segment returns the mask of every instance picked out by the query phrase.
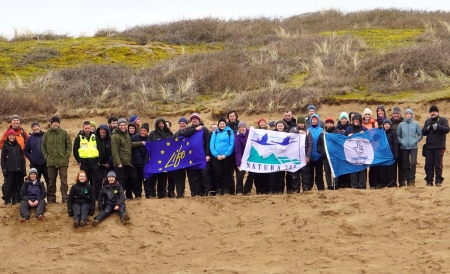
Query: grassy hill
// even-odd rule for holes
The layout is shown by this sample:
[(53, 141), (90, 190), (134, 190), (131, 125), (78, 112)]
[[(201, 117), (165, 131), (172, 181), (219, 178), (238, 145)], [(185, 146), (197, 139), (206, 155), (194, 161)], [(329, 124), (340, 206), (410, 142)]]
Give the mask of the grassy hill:
[(164, 24), (134, 27), (121, 32), (111, 29), (99, 30), (94, 37), (71, 37), (50, 33), (32, 34), (17, 34), (12, 40), (0, 39), (0, 100), (6, 105), (0, 111), (0, 115), (19, 113), (25, 116), (46, 118), (56, 113), (64, 116), (124, 114), (133, 112), (153, 116), (164, 114), (211, 110), (213, 115), (219, 115), (231, 107), (249, 113), (268, 112), (287, 109), (303, 110), (307, 104), (358, 102), (376, 103), (445, 100), (450, 98), (450, 13), (438, 11), (432, 12), (390, 9), (345, 13), (334, 10), (303, 14), (283, 19), (273, 18), (258, 18), (227, 21), (213, 18), (186, 20)]

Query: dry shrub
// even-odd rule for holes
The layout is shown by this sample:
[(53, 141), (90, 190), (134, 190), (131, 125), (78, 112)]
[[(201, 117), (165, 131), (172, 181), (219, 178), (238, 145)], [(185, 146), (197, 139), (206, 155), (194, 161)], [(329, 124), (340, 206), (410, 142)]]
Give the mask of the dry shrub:
[[(4, 87), (0, 87), (0, 102), (2, 102), (2, 106), (0, 109), (0, 116), (9, 116), (15, 113), (19, 114), (24, 117), (31, 116), (38, 114), (48, 117), (56, 112), (56, 107), (52, 103), (52, 99), (43, 97), (39, 94), (28, 92), (25, 90), (9, 90)], [(43, 103), (44, 99), (46, 103)]]
[(20, 32), (16, 30), (14, 36), (10, 41), (12, 42), (25, 41), (37, 40), (41, 41), (50, 40), (54, 40), (65, 39), (69, 37), (69, 35), (67, 34), (57, 34), (52, 31), (47, 31), (40, 33), (34, 33), (30, 31)]
[(20, 66), (35, 64), (58, 56), (60, 55), (60, 52), (57, 50), (49, 48), (38, 48), (32, 50), (26, 54), (20, 59), (17, 61), (17, 65)]

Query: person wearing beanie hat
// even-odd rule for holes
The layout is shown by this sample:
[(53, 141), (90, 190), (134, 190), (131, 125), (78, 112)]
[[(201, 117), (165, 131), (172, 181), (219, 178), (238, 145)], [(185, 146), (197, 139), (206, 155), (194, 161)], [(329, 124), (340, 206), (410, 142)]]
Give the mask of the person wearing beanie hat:
[[(361, 114), (355, 112), (352, 118), (352, 123), (346, 130), (345, 135), (350, 137), (354, 134), (363, 133), (368, 129), (363, 126), (362, 125), (362, 119), (363, 121)], [(357, 189), (366, 189), (366, 180), (367, 178), (366, 169), (365, 169), (358, 172), (351, 173), (350, 176), (351, 183), (351, 187)]]
[(267, 123), (266, 119), (262, 118), (259, 118), (257, 122), (258, 129), (267, 129)]
[[(376, 188), (395, 187), (397, 186), (396, 181), (396, 165), (394, 162), (392, 165), (386, 166), (378, 166), (378, 172)], [(398, 159), (399, 150), (398, 141), (398, 137), (395, 130), (391, 128), (393, 122), (389, 119), (385, 119), (382, 123), (382, 127), (385, 131), (389, 146), (394, 157), (394, 159)]]
[(350, 126), (349, 114), (348, 116), (347, 112), (341, 112), (339, 118), (339, 120), (336, 127), (342, 134), (345, 133), (346, 129)]
[(313, 104), (309, 104), (307, 108), (308, 116), (310, 116), (316, 113), (316, 111), (317, 111), (315, 106)]
[(88, 213), (91, 217), (94, 214), (96, 197), (94, 192), (94, 188), (88, 183), (88, 176), (86, 172), (82, 170), (80, 170), (77, 175), (75, 182), (72, 186), (69, 192), (68, 200), (67, 205), (68, 213), (69, 217), (73, 217), (73, 225), (75, 228), (79, 226), (84, 227), (87, 223)]
[(77, 135), (74, 140), (73, 147), (73, 153), (74, 157), (77, 162), (80, 169), (81, 170), (86, 173), (87, 178), (86, 179), (88, 183), (92, 186), (95, 192), (95, 198), (98, 198), (99, 193), (102, 186), (102, 176), (100, 171), (99, 158), (99, 152), (97, 142), (97, 138), (95, 134), (91, 131), (92, 125), (90, 121), (84, 121), (82, 125), (82, 129)]
[(60, 124), (60, 118), (57, 116), (53, 116), (50, 121), (51, 124), (56, 123)]
[(317, 147), (318, 152), (320, 153), (322, 157), (322, 161), (325, 173), (325, 177), (327, 185), (327, 189), (330, 190), (335, 190), (339, 189), (338, 178), (331, 178), (332, 174), (331, 169), (326, 153), (324, 138), (325, 134), (341, 134), (340, 130), (337, 129), (334, 125), (334, 119), (331, 117), (327, 117), (325, 120), (325, 126), (324, 131), (321, 132), (318, 140)]
[(246, 128), (247, 126), (245, 122), (244, 121), (240, 121), (238, 125), (238, 128), (242, 127)]
[(7, 132), (12, 129), (15, 133), (17, 142), (19, 143), (22, 150), (24, 149), (26, 140), (28, 138), (28, 134), (26, 130), (22, 128), (20, 118), (18, 115), (13, 115), (11, 118), (11, 122), (6, 129), (1, 139), (0, 140), (0, 149), (2, 149), (4, 143), (7, 139)]
[(407, 182), (407, 186), (415, 186), (415, 182), (416, 170), (417, 159), (418, 143), (422, 140), (423, 136), (422, 131), (419, 126), (417, 122), (413, 121), (413, 112), (410, 108), (405, 111), (405, 121), (399, 124), (397, 130), (398, 140), (400, 144), (400, 157), (402, 157), (403, 165), (403, 173)]
[(2, 187), (3, 197), (6, 205), (12, 203), (13, 205), (19, 202), (20, 198), (20, 191), (23, 181), (23, 177), (26, 176), (25, 163), (24, 157), (19, 143), (17, 142), (15, 132), (15, 131), (11, 129), (7, 131), (7, 138), (5, 142), (1, 151), (1, 166), (4, 177), (4, 183)]
[(269, 121), (269, 130), (275, 130), (276, 126), (276, 122), (275, 121), (271, 121), (270, 123)]
[(118, 121), (117, 125), (120, 126), (120, 124), (124, 123), (127, 124), (127, 120), (124, 118), (119, 118)]
[[(311, 121), (312, 115), (316, 114), (318, 115), (316, 111), (316, 107), (314, 105), (310, 104), (307, 109), (308, 113), (308, 115), (305, 119), (306, 128), (309, 129), (311, 126)], [(319, 119), (318, 125), (320, 128), (324, 128), (325, 126), (325, 122)]]
[(46, 183), (50, 182), (48, 178), (48, 173), (46, 165), (46, 161), (43, 155), (41, 148), (42, 141), (44, 133), (40, 128), (39, 122), (34, 121), (31, 126), (32, 132), (27, 139), (25, 144), (24, 151), (25, 156), (29, 160), (30, 164), (30, 168), (33, 168), (37, 170), (37, 174), (39, 181), (43, 175)]
[(129, 132), (128, 134), (126, 119), (120, 118), (118, 122), (118, 128), (112, 133), (111, 142), (111, 151), (113, 160), (114, 170), (117, 175), (117, 180), (123, 187), (125, 191), (125, 195), (127, 199), (133, 199), (133, 191), (135, 196), (139, 198), (139, 191), (133, 186), (135, 185), (134, 180), (132, 176), (132, 149), (141, 146), (145, 146), (146, 141), (132, 142)]
[(46, 193), (44, 183), (38, 179), (38, 171), (32, 167), (28, 172), (28, 176), (25, 181), (21, 187), (20, 192), (21, 200), (23, 201), (20, 208), (21, 217), (20, 222), (23, 223), (30, 219), (30, 213), (29, 211), (31, 207), (36, 207), (36, 211), (35, 216), (38, 220), (43, 220), (43, 216), (45, 211), (45, 201)]
[(236, 166), (238, 170), (236, 181), (236, 195), (250, 195), (254, 179), (255, 172), (248, 172), (248, 174), (244, 186), (244, 178), (246, 171), (241, 169), (241, 162), (243, 154), (247, 141), (250, 129), (246, 128), (246, 124), (244, 121), (240, 121), (238, 125), (239, 129), (237, 134), (235, 138), (235, 142), (234, 146)]
[(187, 119), (185, 117), (181, 117), (180, 119), (179, 117), (178, 123), (183, 123), (188, 124), (189, 123)]
[(190, 116), (189, 121), (193, 122), (192, 121), (192, 119), (196, 119), (200, 121), (201, 121), (200, 115), (199, 114), (195, 112), (196, 113), (192, 113)]
[(428, 186), (432, 186), (434, 180), (436, 186), (441, 186), (444, 179), (442, 176), (443, 170), (443, 157), (446, 146), (446, 136), (449, 132), (449, 124), (447, 118), (439, 115), (439, 110), (437, 106), (434, 105), (429, 108), (430, 117), (426, 120), (422, 129), (423, 136), (426, 136), (426, 144), (424, 145), (422, 153), (425, 158), (425, 171), (426, 175), (425, 179)]
[(363, 126), (368, 129), (378, 128), (378, 122), (373, 118), (372, 117), (372, 111), (368, 108), (367, 107), (364, 111), (363, 115), (362, 126)]
[(62, 197), (62, 202), (66, 204), (68, 196), (68, 189), (67, 174), (69, 163), (69, 159), (72, 152), (72, 142), (68, 132), (60, 127), (60, 121), (58, 117), (54, 116), (51, 120), (51, 126), (49, 130), (44, 133), (42, 140), (42, 153), (47, 163), (48, 177), (47, 202), (50, 203), (56, 203), (56, 181), (58, 173), (60, 177), (60, 190)]
[[(401, 143), (397, 142), (398, 146), (397, 151), (398, 149), (399, 156), (396, 162), (395, 162), (397, 173), (397, 179), (399, 186), (404, 186), (406, 185), (406, 181), (405, 177), (403, 173), (403, 162), (402, 158), (400, 154), (400, 144)], [(404, 119), (402, 115), (400, 107), (397, 106), (393, 108), (391, 119), (392, 124), (390, 128), (396, 132), (400, 123), (404, 121)]]
[(125, 224), (130, 220), (130, 218), (126, 210), (125, 197), (124, 193), (124, 189), (119, 182), (119, 178), (120, 174), (116, 174), (114, 171), (110, 171), (107, 176), (107, 181), (108, 183), (104, 185), (100, 192), (98, 202), (98, 208), (99, 212), (92, 223), (92, 226), (96, 227), (102, 221), (107, 217), (111, 215), (113, 212), (117, 212), (119, 216), (122, 223)]
[(136, 127), (136, 131), (139, 131), (141, 124), (141, 120), (139, 116), (137, 115), (132, 115), (129, 120), (130, 123), (134, 123)]
[(149, 130), (149, 124), (147, 123), (143, 123), (141, 127), (141, 129), (143, 129), (147, 131), (147, 132), (151, 132)]
[(298, 116), (296, 119), (297, 122), (297, 126), (299, 124), (305, 124), (306, 120), (306, 117), (301, 115), (302, 116)]
[[(232, 170), (234, 170), (233, 165), (235, 161), (232, 156), (234, 151), (234, 146), (235, 136), (232, 129), (228, 126), (224, 118), (219, 118), (218, 123), (218, 127), (215, 132), (213, 132), (211, 136), (210, 147), (211, 159), (214, 171), (216, 185), (217, 189), (216, 191), (216, 195), (225, 195), (230, 193), (230, 182), (232, 182)], [(234, 189), (234, 183), (233, 186)]]

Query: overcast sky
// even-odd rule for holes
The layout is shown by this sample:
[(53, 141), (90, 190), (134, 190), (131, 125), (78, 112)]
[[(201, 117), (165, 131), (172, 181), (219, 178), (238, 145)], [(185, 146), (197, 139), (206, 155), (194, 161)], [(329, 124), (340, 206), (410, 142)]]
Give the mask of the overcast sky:
[(293, 15), (329, 9), (338, 9), (342, 11), (352, 11), (382, 8), (416, 9), (429, 11), (436, 10), (450, 11), (450, 0), (381, 0), (375, 1), (361, 0), (357, 1), (343, 0), (338, 1), (324, 0), (270, 0), (223, 0), (219, 1), (213, 0), (167, 0), (163, 1), (147, 0), (74, 0), (70, 1), (60, 0), (0, 0), (0, 36), (12, 37), (16, 28), (19, 32), (27, 31), (41, 32), (50, 30), (60, 34), (68, 34), (72, 36), (85, 35), (92, 36), (98, 29), (110, 27), (120, 30), (138, 25), (176, 21), (176, 20), (209, 17), (216, 17), (224, 19), (234, 19), (265, 16), (270, 17), (288, 17)]

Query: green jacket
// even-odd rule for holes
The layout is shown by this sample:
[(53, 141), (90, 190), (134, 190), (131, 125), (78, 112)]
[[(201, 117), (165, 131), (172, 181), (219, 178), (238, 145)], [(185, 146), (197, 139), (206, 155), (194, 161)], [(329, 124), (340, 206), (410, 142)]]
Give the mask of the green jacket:
[(67, 167), (69, 164), (69, 159), (71, 154), (72, 148), (72, 142), (70, 137), (66, 130), (60, 128), (56, 129), (51, 129), (45, 132), (43, 137), (42, 144), (42, 152), (45, 159), (47, 163), (47, 167), (57, 167), (55, 168), (63, 167)]
[(124, 134), (119, 129), (115, 129), (112, 133), (111, 142), (111, 147), (113, 159), (113, 166), (117, 166), (121, 164), (124, 165), (132, 165), (132, 148), (142, 146), (142, 142), (132, 142), (127, 130)]

